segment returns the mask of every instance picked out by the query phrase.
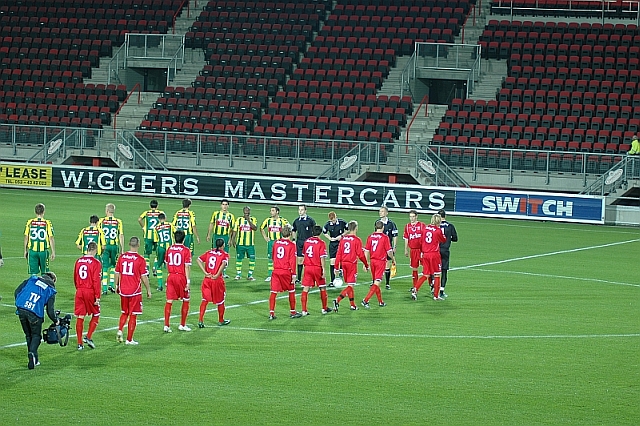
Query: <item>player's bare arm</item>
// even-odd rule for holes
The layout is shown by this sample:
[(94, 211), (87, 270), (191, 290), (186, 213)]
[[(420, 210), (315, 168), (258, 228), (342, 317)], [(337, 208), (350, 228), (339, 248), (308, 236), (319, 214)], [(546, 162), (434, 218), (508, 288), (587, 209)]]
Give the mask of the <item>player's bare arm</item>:
[(51, 250), (51, 254), (50, 256), (51, 260), (54, 260), (55, 258), (55, 240), (53, 236), (50, 236), (49, 238), (49, 242)]
[(190, 290), (190, 284), (191, 280), (190, 279), (191, 265), (185, 265), (186, 284), (185, 290), (188, 291)]
[(24, 238), (24, 255), (25, 259), (28, 258), (28, 243), (29, 239), (28, 235), (25, 235)]
[(263, 237), (266, 242), (269, 242), (269, 239), (263, 227), (261, 230), (260, 228), (261, 233)]
[(211, 234), (214, 224), (213, 222), (210, 222), (208, 228), (207, 234), (206, 236), (206, 240), (208, 243), (211, 239)]
[(149, 279), (147, 275), (145, 275), (141, 277), (142, 279), (142, 281), (147, 293), (147, 298), (151, 298), (151, 292), (150, 288)]
[(143, 217), (139, 217), (138, 220), (138, 222), (141, 228), (144, 230), (144, 221)]

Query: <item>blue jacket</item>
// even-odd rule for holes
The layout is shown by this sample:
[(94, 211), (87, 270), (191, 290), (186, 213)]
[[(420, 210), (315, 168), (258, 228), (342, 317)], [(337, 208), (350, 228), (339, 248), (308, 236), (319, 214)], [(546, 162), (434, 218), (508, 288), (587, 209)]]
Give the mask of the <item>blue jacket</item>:
[(44, 310), (46, 305), (48, 315), (52, 321), (56, 321), (55, 314), (55, 310), (54, 306), (56, 290), (52, 280), (48, 277), (32, 277), (23, 282), (15, 291), (15, 303), (17, 308), (32, 312), (40, 318), (44, 318)]

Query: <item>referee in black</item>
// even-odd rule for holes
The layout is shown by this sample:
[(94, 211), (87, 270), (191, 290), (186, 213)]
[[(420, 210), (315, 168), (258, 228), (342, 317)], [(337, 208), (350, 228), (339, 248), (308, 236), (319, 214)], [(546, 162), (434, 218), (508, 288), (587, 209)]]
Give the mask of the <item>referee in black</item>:
[[(398, 229), (396, 225), (392, 220), (388, 218), (388, 209), (385, 205), (379, 208), (379, 214), (380, 218), (378, 220), (383, 223), (383, 233), (388, 236), (392, 248), (395, 256), (398, 233)], [(386, 289), (390, 291), (390, 271), (392, 260), (392, 258), (388, 257), (385, 272)]]
[(437, 212), (441, 216), (442, 220), (440, 227), (445, 231), (446, 242), (440, 244), (441, 264), (441, 284), (439, 297), (446, 298), (447, 296), (444, 290), (447, 282), (447, 273), (449, 268), (450, 248), (451, 242), (458, 242), (458, 237), (456, 229), (454, 225), (445, 219), (446, 215), (446, 211), (442, 209)]
[(298, 207), (299, 217), (295, 219), (292, 225), (292, 231), (296, 234), (294, 234), (297, 250), (297, 275), (296, 284), (300, 284), (302, 277), (304, 255), (303, 250), (304, 242), (313, 235), (313, 228), (317, 225), (314, 219), (307, 215), (307, 206), (303, 204)]
[(347, 230), (347, 222), (342, 219), (337, 217), (335, 211), (328, 212), (328, 220), (323, 228), (323, 234), (329, 239), (329, 255), (331, 268), (330, 269), (331, 280), (328, 287), (334, 287), (333, 282), (335, 278), (334, 266), (340, 241), (342, 236)]

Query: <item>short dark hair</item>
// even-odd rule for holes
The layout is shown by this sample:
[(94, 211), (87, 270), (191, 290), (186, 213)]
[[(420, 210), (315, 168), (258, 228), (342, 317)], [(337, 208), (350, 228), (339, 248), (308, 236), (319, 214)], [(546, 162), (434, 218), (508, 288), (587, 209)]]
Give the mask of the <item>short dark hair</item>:
[(353, 232), (358, 226), (358, 222), (354, 220), (353, 220), (348, 223), (348, 231)]
[(158, 215), (158, 219), (161, 220), (165, 220), (166, 218), (166, 217), (165, 213), (161, 213)]
[(46, 284), (48, 284), (53, 287), (55, 287), (55, 284), (57, 280), (57, 277), (55, 273), (51, 271), (50, 271), (43, 273), (43, 279), (44, 277), (46, 281), (51, 281)]
[(193, 202), (189, 199), (184, 199), (182, 202), (183, 209), (184, 208), (188, 208), (192, 203)]
[(226, 199), (222, 199), (221, 202), (221, 204), (225, 203), (230, 204), (229, 200), (225, 198)]
[(97, 224), (99, 220), (98, 216), (96, 215), (92, 215), (90, 218), (90, 223), (93, 224)]
[(225, 245), (225, 241), (221, 238), (219, 238), (215, 240), (215, 246), (217, 250), (221, 250)]
[(45, 205), (41, 203), (37, 203), (35, 207), (35, 211), (36, 215), (40, 215), (44, 213), (45, 211)]
[(378, 220), (375, 223), (375, 228), (376, 230), (381, 229), (385, 228), (384, 227), (384, 225), (382, 221)]
[(438, 214), (443, 218), (447, 217), (446, 216), (446, 213), (444, 209), (440, 209), (439, 211), (438, 209)]
[(322, 227), (315, 225), (312, 230), (313, 236), (318, 236), (322, 234)]
[(413, 214), (417, 216), (418, 214), (417, 210), (413, 209), (409, 211), (409, 214)]
[(181, 244), (184, 242), (185, 236), (185, 232), (182, 230), (177, 230), (174, 234), (174, 238), (176, 243)]
[(87, 252), (96, 251), (97, 251), (98, 246), (96, 242), (92, 241), (87, 245)]
[(158, 207), (158, 201), (154, 199), (150, 201), (150, 207), (154, 209)]
[(280, 208), (279, 207), (274, 205), (275, 206), (270, 207), (274, 209), (279, 213), (280, 212)]
[(129, 242), (129, 246), (133, 248), (136, 248), (140, 246), (140, 239), (136, 236), (132, 236), (134, 237), (131, 237)]

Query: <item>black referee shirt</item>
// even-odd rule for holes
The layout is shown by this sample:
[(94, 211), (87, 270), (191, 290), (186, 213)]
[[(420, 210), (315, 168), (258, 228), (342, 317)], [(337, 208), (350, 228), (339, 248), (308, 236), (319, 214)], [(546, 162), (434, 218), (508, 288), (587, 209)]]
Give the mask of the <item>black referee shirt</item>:
[(391, 219), (387, 218), (386, 224), (381, 218), (377, 220), (379, 220), (384, 223), (383, 232), (383, 233), (389, 237), (391, 247), (395, 249), (393, 238), (398, 236), (398, 230), (396, 225)]
[(312, 236), (313, 228), (316, 224), (315, 220), (309, 216), (305, 216), (303, 217), (299, 217), (295, 219), (292, 225), (292, 229), (296, 234), (296, 241), (300, 244), (310, 237)]
[(342, 235), (346, 232), (347, 228), (347, 222), (342, 219), (338, 218), (336, 222), (327, 221), (323, 228), (323, 233), (328, 235), (331, 238), (335, 238)]

